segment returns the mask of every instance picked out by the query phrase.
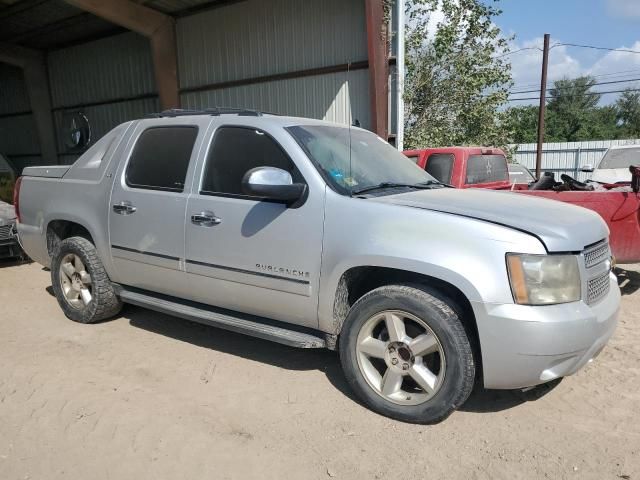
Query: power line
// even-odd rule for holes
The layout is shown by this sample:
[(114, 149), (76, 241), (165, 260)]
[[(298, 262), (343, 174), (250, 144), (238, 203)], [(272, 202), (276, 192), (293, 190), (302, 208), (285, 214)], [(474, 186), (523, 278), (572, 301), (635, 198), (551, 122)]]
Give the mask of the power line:
[(568, 46), (582, 48), (593, 49), (598, 50), (613, 51), (629, 53), (640, 54), (640, 51), (633, 50), (629, 49), (615, 48), (604, 47), (589, 45), (585, 45), (569, 43), (556, 43), (551, 48), (559, 46)]
[[(602, 82), (598, 82), (591, 85), (591, 86), (612, 84), (616, 84), (623, 83), (640, 81), (640, 78), (631, 78), (633, 79), (619, 80)], [(539, 93), (541, 89), (515, 91), (511, 91), (507, 92), (508, 96), (519, 94), (530, 93)], [(565, 90), (573, 87), (569, 85), (562, 87), (549, 87), (546, 89), (547, 91), (560, 90)], [(491, 93), (483, 95), (484, 96), (490, 96)], [(633, 89), (625, 89), (624, 91), (629, 90), (633, 91)], [(577, 80), (575, 79), (567, 79), (570, 80)]]
[[(608, 94), (626, 92), (633, 92), (640, 91), (640, 87), (635, 89), (613, 90), (609, 91), (593, 92), (589, 92), (579, 95), (582, 96), (603, 95)], [(529, 97), (525, 98), (516, 98), (508, 99), (507, 102), (519, 101), (534, 100), (538, 100), (540, 97)]]
[(519, 49), (505, 53), (494, 58), (500, 58), (523, 51), (530, 50), (537, 50), (541, 51), (543, 50), (538, 47), (524, 47)]
[[(589, 76), (594, 78), (609, 77), (614, 77), (612, 78), (620, 77), (629, 76), (633, 74), (637, 74), (640, 70), (640, 69), (632, 69), (630, 70), (626, 70), (614, 72), (604, 74), (600, 74), (594, 75), (586, 74), (583, 76)], [(538, 81), (534, 83), (514, 84), (513, 88), (523, 88), (532, 87), (538, 85)]]
[[(608, 51), (613, 51), (629, 53), (640, 54), (640, 51), (633, 50), (629, 49), (604, 47), (599, 46), (578, 44), (570, 43), (556, 43), (550, 47), (550, 50), (556, 47), (563, 46), (569, 46), (574, 47)], [(536, 50), (543, 51), (538, 47), (524, 47), (502, 55), (501, 55), (496, 58), (500, 58), (508, 55), (526, 50)], [(526, 87), (533, 86), (537, 85), (537, 83), (520, 84), (519, 87), (521, 88)], [(611, 76), (615, 76), (616, 72), (608, 74), (594, 75), (593, 77)], [(628, 71), (634, 71), (633, 69)]]
[[(632, 78), (634, 79), (618, 80), (601, 82), (593, 83), (592, 86), (600, 85), (613, 84), (632, 82), (636, 81), (640, 81), (640, 78)], [(540, 89), (534, 89), (536, 90), (531, 90), (513, 91), (509, 92), (509, 95), (518, 94), (529, 93), (533, 93), (540, 92)], [(559, 90), (573, 88), (569, 85), (570, 86), (558, 87), (548, 87), (546, 91), (555, 90)], [(571, 79), (574, 80), (576, 79)]]

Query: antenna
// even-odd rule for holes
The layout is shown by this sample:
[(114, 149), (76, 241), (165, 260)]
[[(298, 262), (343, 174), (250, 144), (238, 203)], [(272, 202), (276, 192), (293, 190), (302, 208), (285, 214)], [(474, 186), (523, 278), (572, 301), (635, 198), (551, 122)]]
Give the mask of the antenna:
[(349, 146), (349, 174), (348, 178), (350, 190), (350, 197), (353, 197), (352, 165), (352, 134), (351, 132), (352, 120), (351, 101), (350, 96), (351, 96), (349, 80), (350, 80), (350, 70), (351, 62), (348, 62), (347, 67), (347, 76), (348, 112), (348, 124)]

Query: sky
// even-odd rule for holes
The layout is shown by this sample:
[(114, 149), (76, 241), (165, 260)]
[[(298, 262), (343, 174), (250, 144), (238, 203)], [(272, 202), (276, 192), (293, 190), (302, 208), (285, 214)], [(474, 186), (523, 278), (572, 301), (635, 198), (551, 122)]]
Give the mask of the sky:
[[(552, 46), (556, 43), (569, 43), (602, 47), (630, 49), (640, 52), (640, 0), (501, 0), (498, 4), (504, 13), (494, 20), (506, 36), (515, 35), (510, 49), (537, 47), (542, 48), (544, 33), (550, 33)], [(640, 78), (640, 53), (612, 52), (558, 45), (550, 50), (548, 75), (549, 83), (560, 78), (571, 78), (586, 74), (593, 75), (600, 82)], [(510, 54), (515, 91), (539, 88), (542, 52), (534, 48)], [(599, 91), (620, 90), (627, 87), (640, 88), (640, 81), (599, 85), (593, 88)], [(616, 100), (617, 94), (603, 95), (601, 103), (605, 104)], [(514, 94), (512, 98), (532, 97), (536, 93)], [(513, 103), (536, 103), (535, 101)]]

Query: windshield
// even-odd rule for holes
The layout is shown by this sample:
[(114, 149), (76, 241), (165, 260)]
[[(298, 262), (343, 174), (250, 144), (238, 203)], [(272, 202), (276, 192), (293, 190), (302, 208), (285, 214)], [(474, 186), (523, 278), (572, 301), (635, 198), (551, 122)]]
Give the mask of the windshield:
[[(339, 193), (349, 195), (353, 192), (384, 183), (413, 185), (428, 182), (435, 182), (434, 178), (401, 153), (375, 134), (362, 130), (336, 126), (312, 125), (300, 125), (286, 128), (302, 147), (329, 184)], [(349, 153), (351, 144), (351, 156)]]
[(535, 178), (531, 172), (527, 168), (522, 165), (518, 164), (508, 164), (509, 179), (511, 183), (528, 183), (535, 180)]
[(632, 165), (640, 165), (640, 147), (636, 148), (610, 149), (602, 159), (598, 169), (608, 169), (627, 168)]

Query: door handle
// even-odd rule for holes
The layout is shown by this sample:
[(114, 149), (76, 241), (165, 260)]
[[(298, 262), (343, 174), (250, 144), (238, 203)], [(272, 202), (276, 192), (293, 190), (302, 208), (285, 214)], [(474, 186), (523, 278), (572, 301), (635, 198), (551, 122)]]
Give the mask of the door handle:
[(201, 226), (206, 226), (208, 227), (220, 224), (221, 223), (221, 219), (215, 216), (213, 213), (207, 211), (196, 214), (191, 215), (191, 223)]
[(122, 201), (122, 202), (113, 205), (112, 207), (114, 212), (118, 214), (124, 215), (128, 215), (134, 213), (138, 209), (129, 202)]

